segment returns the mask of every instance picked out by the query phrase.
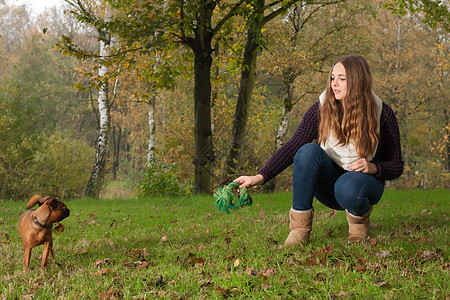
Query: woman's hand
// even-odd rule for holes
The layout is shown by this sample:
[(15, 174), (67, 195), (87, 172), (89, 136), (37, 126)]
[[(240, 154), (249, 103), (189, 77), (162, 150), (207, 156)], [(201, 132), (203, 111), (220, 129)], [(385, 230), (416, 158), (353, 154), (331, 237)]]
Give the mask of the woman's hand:
[(264, 178), (262, 175), (258, 174), (254, 176), (241, 176), (233, 181), (242, 184), (238, 187), (241, 188), (251, 188), (249, 187), (255, 188), (264, 183)]
[(349, 166), (349, 170), (359, 172), (370, 174), (375, 174), (377, 171), (377, 166), (373, 163), (369, 162), (364, 158), (362, 158), (355, 161)]

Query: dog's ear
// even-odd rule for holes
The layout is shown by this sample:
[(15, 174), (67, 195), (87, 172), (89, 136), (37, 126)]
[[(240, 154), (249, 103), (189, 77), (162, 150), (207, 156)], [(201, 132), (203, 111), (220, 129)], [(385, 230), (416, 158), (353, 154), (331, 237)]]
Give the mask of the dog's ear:
[(54, 209), (56, 209), (58, 204), (58, 200), (55, 198), (46, 197), (49, 199), (46, 201), (47, 205), (51, 206)]
[(39, 206), (43, 205), (46, 201), (51, 200), (52, 198), (48, 196), (41, 198), (38, 203), (39, 203)]
[(44, 199), (39, 195), (34, 195), (29, 201), (27, 205), (27, 209), (32, 209), (30, 208), (34, 207), (38, 202), (40, 207), (45, 201), (41, 201)]

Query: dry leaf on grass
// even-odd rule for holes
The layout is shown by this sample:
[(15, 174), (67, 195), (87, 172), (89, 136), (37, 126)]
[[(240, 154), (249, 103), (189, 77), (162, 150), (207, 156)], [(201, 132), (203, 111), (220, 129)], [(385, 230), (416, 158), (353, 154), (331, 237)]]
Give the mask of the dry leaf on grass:
[(379, 287), (388, 287), (391, 285), (388, 282), (380, 280), (376, 280), (378, 281), (375, 281), (374, 286)]
[(384, 250), (378, 253), (376, 253), (376, 256), (380, 258), (387, 258), (392, 256), (392, 253), (390, 251)]
[(65, 229), (64, 225), (61, 223), (60, 223), (53, 229), (57, 232), (63, 232)]
[(267, 278), (268, 278), (275, 275), (276, 273), (276, 271), (272, 268), (266, 267), (259, 273), (259, 277), (260, 276)]
[(106, 258), (102, 260), (101, 259), (97, 259), (95, 263), (95, 266), (98, 267), (104, 265), (106, 265), (110, 263), (110, 259), (108, 258)]
[(99, 291), (98, 296), (100, 300), (107, 299), (121, 299), (122, 297), (120, 291), (116, 291), (110, 290), (106, 292), (100, 292)]
[(234, 259), (233, 265), (235, 268), (239, 266), (240, 265), (240, 261), (238, 257), (235, 261)]
[(111, 270), (108, 268), (104, 269), (102, 269), (94, 273), (92, 273), (92, 275), (97, 276), (101, 276), (105, 274), (110, 272)]

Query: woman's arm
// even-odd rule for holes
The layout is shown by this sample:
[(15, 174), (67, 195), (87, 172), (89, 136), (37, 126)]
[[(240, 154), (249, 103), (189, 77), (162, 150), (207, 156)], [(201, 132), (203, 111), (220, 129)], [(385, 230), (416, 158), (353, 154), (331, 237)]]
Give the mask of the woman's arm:
[(376, 155), (371, 162), (375, 164), (377, 168), (377, 171), (374, 176), (383, 180), (392, 180), (398, 178), (403, 172), (404, 164), (401, 151), (400, 135), (397, 120), (394, 112), (387, 104), (383, 103), (383, 110), (380, 125), (380, 140)]
[(319, 111), (319, 101), (318, 101), (312, 105), (304, 115), (300, 124), (296, 131), (289, 141), (277, 150), (266, 163), (258, 172), (264, 179), (264, 183), (265, 183), (280, 173), (293, 163), (294, 156), (300, 148), (300, 147), (317, 139), (318, 133)]

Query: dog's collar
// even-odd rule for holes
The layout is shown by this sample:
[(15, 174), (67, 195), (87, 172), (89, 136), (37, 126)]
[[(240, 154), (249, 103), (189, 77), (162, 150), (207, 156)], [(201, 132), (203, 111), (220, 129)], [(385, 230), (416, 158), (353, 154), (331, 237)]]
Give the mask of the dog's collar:
[(52, 228), (52, 225), (48, 226), (45, 226), (40, 223), (37, 219), (38, 218), (34, 217), (34, 222), (39, 226), (43, 228)]

